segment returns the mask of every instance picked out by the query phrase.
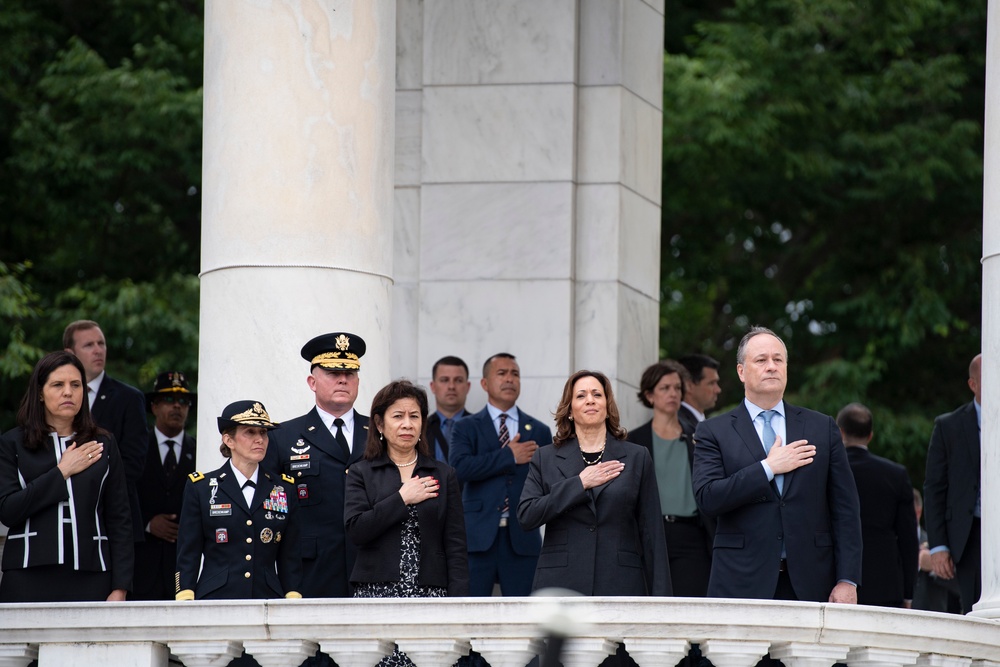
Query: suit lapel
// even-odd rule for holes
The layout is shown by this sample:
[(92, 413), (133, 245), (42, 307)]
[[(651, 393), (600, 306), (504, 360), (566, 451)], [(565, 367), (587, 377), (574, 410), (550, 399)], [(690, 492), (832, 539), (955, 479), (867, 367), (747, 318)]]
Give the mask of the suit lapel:
[[(569, 479), (573, 477), (579, 476), (586, 466), (580, 453), (579, 444), (576, 439), (572, 439), (555, 449), (556, 467), (563, 476), (564, 479)], [(588, 506), (596, 518), (597, 512), (593, 493), (587, 491)]]
[[(803, 439), (805, 433), (804, 428), (804, 421), (801, 410), (785, 402), (785, 406), (786, 441), (782, 443), (783, 446), (801, 439)], [(796, 477), (795, 470), (784, 475), (783, 487), (781, 496), (787, 496), (790, 492), (791, 486)], [(772, 486), (777, 489), (776, 485), (772, 480)]]
[(479, 442), (482, 442), (486, 447), (490, 442), (495, 443), (496, 448), (499, 448), (499, 436), (494, 426), (488, 409), (484, 407), (483, 410), (472, 418), (478, 420), (477, 427), (480, 433)]
[(304, 440), (338, 461), (346, 463), (341, 447), (336, 441), (333, 435), (323, 422), (315, 406), (310, 412), (302, 430), (299, 435)]
[(766, 456), (759, 437), (746, 409), (745, 405), (741, 403), (734, 411), (733, 416), (733, 426), (745, 446), (752, 457), (757, 461), (762, 461)]
[(354, 424), (352, 449), (349, 463), (353, 464), (361, 459), (366, 448), (369, 431), (369, 422), (368, 418), (364, 418), (354, 409)]
[(97, 421), (99, 417), (103, 417), (104, 408), (108, 403), (109, 398), (114, 395), (114, 386), (106, 372), (105, 375), (97, 389), (93, 405), (91, 409), (92, 417)]
[[(240, 508), (245, 514), (250, 514), (250, 512), (245, 498), (231, 466), (231, 463), (228, 463), (219, 475), (219, 487), (220, 493), (226, 496), (232, 506)], [(262, 476), (258, 474), (258, 479)]]
[[(605, 452), (602, 461), (618, 460), (625, 464), (628, 468), (627, 455), (627, 451), (620, 441), (609, 437), (605, 446)], [(610, 485), (618, 482), (621, 477), (595, 487), (591, 490), (595, 512), (596, 515), (596, 500)]]

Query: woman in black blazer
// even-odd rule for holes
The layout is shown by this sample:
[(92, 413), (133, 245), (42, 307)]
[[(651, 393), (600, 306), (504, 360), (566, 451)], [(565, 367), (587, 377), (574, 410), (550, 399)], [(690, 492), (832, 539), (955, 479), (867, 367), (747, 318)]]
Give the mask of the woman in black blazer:
[(130, 509), (123, 465), (114, 438), (95, 424), (89, 410), (84, 367), (74, 354), (63, 351), (48, 354), (36, 364), (17, 416), (19, 426), (0, 437), (0, 521), (9, 528), (2, 561), (3, 576), (0, 580), (0, 602), (124, 601), (132, 581), (134, 559)]
[(457, 478), (453, 468), (431, 457), (425, 434), (428, 405), (425, 391), (403, 380), (390, 383), (375, 395), (370, 414), (375, 428), (370, 429), (363, 460), (351, 466), (348, 472), (345, 502), (345, 520), (348, 537), (359, 548), (351, 579), (355, 587), (355, 597), (435, 597), (468, 595), (468, 572), (464, 514)]
[(673, 492), (661, 494), (660, 509), (664, 519), (664, 530), (674, 593), (681, 597), (706, 597), (711, 566), (714, 520), (698, 512), (694, 497), (691, 480), (694, 445), (693, 434), (684, 428), (679, 416), (681, 402), (689, 377), (686, 368), (678, 362), (667, 359), (652, 365), (645, 370), (641, 378), (638, 396), (643, 405), (653, 409), (653, 419), (630, 432), (629, 441), (644, 446), (652, 457), (659, 488)]
[(671, 584), (655, 475), (647, 450), (626, 441), (608, 377), (595, 371), (579, 371), (568, 379), (556, 415), (557, 431), (552, 447), (540, 447), (533, 457), (517, 510), (520, 523), (527, 531), (546, 524), (544, 540), (532, 588), (562, 587), (587, 595), (671, 595)]
[[(456, 474), (451, 467), (433, 458), (426, 437), (428, 403), (425, 391), (404, 380), (390, 383), (376, 394), (370, 412), (371, 424), (363, 460), (352, 465), (348, 470), (345, 498), (345, 521), (348, 538), (357, 546), (358, 552), (351, 578), (355, 598), (436, 597), (469, 595), (469, 582), (464, 512)], [(379, 667), (412, 667), (413, 663), (398, 648), (379, 663)]]

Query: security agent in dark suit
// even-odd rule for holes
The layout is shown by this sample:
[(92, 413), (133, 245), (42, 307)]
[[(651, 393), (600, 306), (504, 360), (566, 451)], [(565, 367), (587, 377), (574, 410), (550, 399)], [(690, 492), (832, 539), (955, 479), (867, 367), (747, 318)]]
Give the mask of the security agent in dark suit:
[(455, 427), (449, 459), (463, 487), (463, 500), (469, 552), (470, 594), (474, 596), (490, 596), (497, 581), (504, 596), (529, 596), (541, 543), (539, 530), (524, 531), (518, 522), (516, 510), (528, 471), (528, 464), (538, 446), (552, 443), (551, 430), (515, 406), (520, 391), (520, 370), (513, 355), (498, 352), (484, 362), (482, 385), (488, 396), (487, 406), (481, 411), (458, 422)]
[(356, 550), (346, 539), (344, 516), (345, 473), (348, 467), (362, 458), (370, 424), (368, 417), (360, 414), (353, 407), (358, 395), (360, 359), (366, 351), (365, 341), (354, 333), (336, 332), (315, 337), (302, 347), (301, 356), (310, 363), (309, 387), (315, 394), (316, 406), (306, 414), (285, 422), (273, 434), (264, 467), (292, 476), (302, 517), (303, 596), (308, 597), (350, 597), (349, 577), (353, 568)]
[(105, 337), (98, 324), (90, 320), (77, 320), (68, 325), (64, 331), (63, 342), (65, 350), (74, 354), (81, 360), (85, 369), (91, 413), (98, 425), (111, 433), (116, 440), (123, 462), (132, 519), (133, 537), (136, 543), (144, 540), (144, 525), (136, 485), (145, 465), (148, 446), (148, 433), (145, 414), (145, 403), (143, 395), (138, 389), (114, 379), (105, 373), (107, 347)]
[(687, 370), (689, 377), (684, 384), (684, 393), (678, 417), (686, 432), (693, 433), (700, 422), (705, 420), (707, 413), (715, 407), (721, 391), (719, 371), (720, 363), (710, 356), (702, 354), (691, 354), (680, 357), (677, 361)]
[(873, 434), (871, 410), (859, 403), (850, 403), (839, 412), (836, 419), (844, 443), (859, 495), (863, 546), (862, 575), (865, 584), (858, 589), (859, 604), (911, 608), (918, 566), (918, 538), (912, 488), (904, 466), (873, 454), (867, 449)]
[(182, 372), (172, 371), (157, 375), (152, 392), (146, 394), (147, 409), (154, 415), (155, 424), (150, 437), (145, 468), (137, 486), (145, 531), (145, 541), (135, 545), (136, 564), (133, 599), (144, 600), (173, 600), (175, 595), (176, 543), (185, 482), (189, 474), (195, 472), (196, 440), (185, 432), (189, 411), (197, 400)]
[(261, 402), (245, 400), (229, 404), (218, 419), (222, 442), (220, 449), (229, 460), (220, 468), (207, 474), (192, 473), (185, 489), (177, 549), (176, 600), (298, 598), (302, 574), (299, 547), (299, 519), (292, 478), (268, 472), (259, 465), (268, 447), (268, 431), (276, 427)]
[(980, 460), (981, 438), (981, 355), (977, 355), (970, 364), (968, 384), (974, 395), (974, 400), (952, 412), (936, 418), (928, 450), (924, 491), (924, 513), (934, 573), (942, 580), (951, 580), (957, 576), (961, 593), (962, 613), (969, 613), (981, 594), (981, 464)]
[(446, 356), (436, 361), (432, 368), (431, 392), (435, 396), (436, 410), (429, 416), (427, 424), (427, 436), (433, 448), (431, 452), (438, 460), (448, 462), (449, 445), (455, 423), (469, 414), (465, 408), (466, 401), (470, 388), (468, 365), (458, 356)]
[(807, 601), (857, 603), (857, 585), (861, 585), (862, 549), (858, 496), (842, 442), (833, 418), (782, 402), (787, 380), (787, 352), (783, 341), (767, 328), (754, 327), (742, 339), (737, 354), (737, 372), (745, 387), (745, 401), (729, 413), (704, 421), (696, 428), (693, 485), (700, 510), (718, 518), (708, 596), (713, 597), (802, 600)]

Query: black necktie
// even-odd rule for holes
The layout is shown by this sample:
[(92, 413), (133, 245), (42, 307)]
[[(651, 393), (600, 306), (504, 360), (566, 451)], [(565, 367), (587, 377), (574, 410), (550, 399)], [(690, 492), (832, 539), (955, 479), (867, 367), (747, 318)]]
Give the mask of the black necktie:
[(177, 457), (174, 450), (174, 447), (177, 443), (173, 440), (168, 440), (164, 442), (168, 448), (168, 450), (163, 462), (163, 469), (168, 482), (172, 482), (174, 479), (178, 464)]
[(335, 439), (340, 445), (345, 456), (345, 460), (349, 460), (351, 453), (351, 451), (343, 431), (344, 422), (342, 418), (337, 418), (333, 421), (336, 428)]
[(255, 483), (251, 480), (247, 479), (243, 484), (241, 488), (244, 489), (248, 487), (251, 488), (255, 489), (256, 487)]

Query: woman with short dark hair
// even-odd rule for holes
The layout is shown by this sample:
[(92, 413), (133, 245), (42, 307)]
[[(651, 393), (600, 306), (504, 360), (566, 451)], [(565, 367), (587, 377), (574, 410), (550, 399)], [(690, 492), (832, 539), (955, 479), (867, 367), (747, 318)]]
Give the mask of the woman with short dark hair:
[(130, 509), (122, 460), (113, 437), (95, 424), (90, 414), (84, 367), (74, 354), (64, 351), (47, 354), (35, 366), (17, 416), (18, 427), (0, 437), (0, 520), (9, 530), (3, 552), (3, 576), (0, 580), (0, 602), (85, 601), (123, 601), (131, 587), (134, 559)]
[(268, 432), (277, 427), (260, 401), (245, 400), (230, 403), (217, 420), (222, 440), (220, 451), (228, 459), (221, 468), (206, 474), (193, 472), (185, 488), (178, 532), (177, 561), (177, 600), (300, 598), (302, 568), (294, 479), (262, 469), (259, 464), (265, 457), (269, 441)]

